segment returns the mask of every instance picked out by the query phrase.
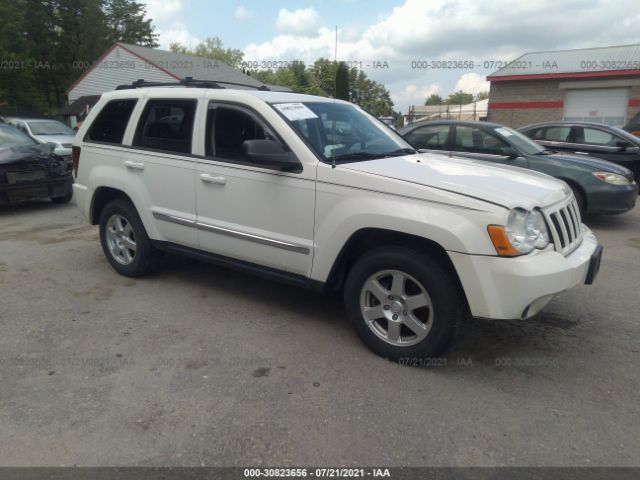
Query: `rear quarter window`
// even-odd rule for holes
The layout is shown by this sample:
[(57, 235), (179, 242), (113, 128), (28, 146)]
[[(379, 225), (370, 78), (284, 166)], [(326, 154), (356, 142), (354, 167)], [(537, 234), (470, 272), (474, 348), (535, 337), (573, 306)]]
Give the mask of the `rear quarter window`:
[(130, 118), (137, 101), (136, 99), (122, 99), (108, 102), (99, 113), (93, 122), (84, 138), (85, 141), (92, 141), (116, 144), (121, 144)]

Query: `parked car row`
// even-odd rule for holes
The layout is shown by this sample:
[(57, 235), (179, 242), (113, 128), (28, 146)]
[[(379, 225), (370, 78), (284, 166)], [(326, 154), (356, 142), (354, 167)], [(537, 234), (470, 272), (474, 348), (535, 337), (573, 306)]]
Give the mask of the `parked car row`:
[[(553, 176), (564, 181), (572, 189), (581, 213), (616, 214), (623, 213), (634, 208), (638, 196), (637, 173), (640, 169), (640, 140), (620, 129), (592, 124), (555, 123), (523, 127), (522, 131), (536, 139), (540, 144), (520, 132), (499, 124), (484, 122), (445, 121), (418, 122), (399, 131), (409, 143), (422, 151), (466, 158), (533, 170)], [(600, 141), (603, 145), (585, 145), (585, 138), (591, 142)], [(607, 160), (596, 157), (605, 155)]]

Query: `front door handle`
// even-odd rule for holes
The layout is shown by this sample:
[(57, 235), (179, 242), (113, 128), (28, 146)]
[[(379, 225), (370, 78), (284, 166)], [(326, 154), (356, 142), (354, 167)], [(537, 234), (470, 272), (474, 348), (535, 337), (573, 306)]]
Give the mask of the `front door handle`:
[(144, 170), (144, 163), (137, 162), (131, 161), (124, 161), (124, 164), (128, 169), (141, 171)]
[(201, 174), (200, 177), (201, 180), (206, 183), (221, 185), (225, 185), (226, 183), (226, 178), (222, 176), (214, 176), (207, 174)]

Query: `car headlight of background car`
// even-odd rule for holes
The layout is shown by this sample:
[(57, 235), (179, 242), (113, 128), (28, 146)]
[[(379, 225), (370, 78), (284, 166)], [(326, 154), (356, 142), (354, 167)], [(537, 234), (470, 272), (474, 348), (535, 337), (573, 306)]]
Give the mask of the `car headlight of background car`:
[(515, 208), (510, 211), (506, 226), (498, 225), (488, 225), (488, 232), (495, 248), (498, 254), (502, 256), (516, 256), (526, 254), (535, 249), (544, 249), (550, 242), (549, 232), (543, 215), (541, 211), (536, 209), (530, 211), (520, 208)]
[(607, 172), (593, 172), (593, 175), (600, 180), (613, 185), (629, 185), (632, 183), (628, 179), (621, 175), (613, 173)]

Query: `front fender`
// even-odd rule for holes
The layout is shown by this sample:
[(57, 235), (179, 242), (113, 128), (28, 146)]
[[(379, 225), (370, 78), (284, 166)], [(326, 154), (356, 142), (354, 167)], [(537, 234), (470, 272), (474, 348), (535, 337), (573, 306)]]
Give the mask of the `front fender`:
[(345, 187), (335, 186), (326, 186), (318, 189), (317, 198), (315, 232), (314, 238), (316, 246), (311, 277), (315, 280), (326, 282), (333, 265), (342, 248), (353, 234), (363, 229), (373, 228), (402, 233), (428, 239), (438, 244), (448, 251), (486, 255), (496, 254), (487, 232), (487, 225), (504, 221), (504, 209), (498, 208), (482, 210), (368, 191), (359, 190), (356, 195)]

